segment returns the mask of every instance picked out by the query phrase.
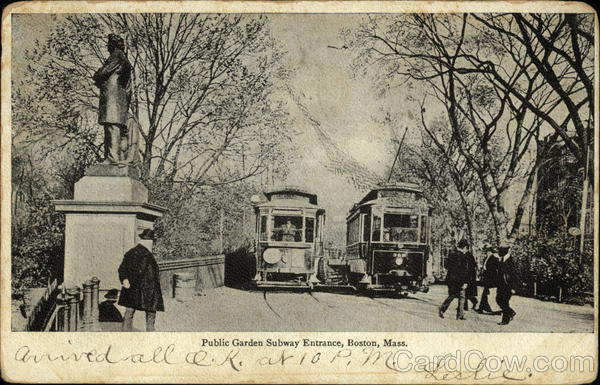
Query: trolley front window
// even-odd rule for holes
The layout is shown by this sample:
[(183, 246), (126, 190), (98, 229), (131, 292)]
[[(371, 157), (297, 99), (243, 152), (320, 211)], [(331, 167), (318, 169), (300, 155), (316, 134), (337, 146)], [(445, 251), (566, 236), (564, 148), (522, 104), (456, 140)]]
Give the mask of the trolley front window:
[(301, 216), (271, 216), (271, 241), (296, 242), (302, 242), (302, 230), (303, 222)]
[(418, 215), (406, 214), (394, 214), (386, 213), (384, 216), (384, 242), (418, 242), (419, 224)]

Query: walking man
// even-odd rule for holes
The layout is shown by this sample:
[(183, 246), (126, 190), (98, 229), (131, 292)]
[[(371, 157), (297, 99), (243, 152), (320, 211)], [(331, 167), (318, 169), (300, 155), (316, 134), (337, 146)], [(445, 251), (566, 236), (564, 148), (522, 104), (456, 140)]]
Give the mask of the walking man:
[(442, 318), (444, 318), (444, 313), (448, 308), (454, 299), (458, 298), (457, 317), (458, 320), (465, 320), (463, 307), (465, 299), (465, 290), (467, 286), (468, 279), (468, 262), (467, 258), (468, 242), (463, 238), (458, 244), (458, 250), (453, 251), (448, 257), (447, 268), (446, 283), (448, 287), (448, 296), (439, 309), (438, 315)]
[(515, 294), (515, 290), (518, 285), (517, 281), (515, 268), (513, 260), (510, 254), (510, 250), (508, 244), (503, 244), (498, 248), (500, 259), (498, 270), (498, 286), (496, 300), (502, 311), (502, 319), (499, 325), (506, 325), (513, 319), (516, 313), (510, 306), (510, 300), (513, 294)]
[(482, 292), (479, 309), (476, 309), (478, 313), (482, 314), (485, 312), (494, 313), (489, 303), (488, 297), (490, 293), (490, 288), (496, 288), (497, 284), (499, 260), (495, 248), (488, 244), (483, 248), (487, 255), (484, 263), (482, 275), (483, 290)]
[(123, 331), (132, 331), (133, 327), (133, 318), (136, 310), (145, 311), (146, 315), (146, 331), (154, 331), (155, 327), (156, 311), (164, 311), (164, 307), (160, 283), (158, 266), (154, 257), (150, 250), (154, 239), (154, 232), (149, 229), (145, 229), (139, 236), (141, 241), (134, 247), (125, 253), (123, 260), (118, 270), (120, 280), (123, 286), (121, 292), (118, 304), (126, 307), (122, 328)]
[(467, 311), (468, 309), (468, 303), (471, 302), (473, 310), (476, 306), (478, 301), (477, 298), (477, 263), (472, 253), (467, 249), (466, 253), (466, 257), (468, 264), (468, 277), (467, 286), (465, 291), (465, 295), (466, 299), (464, 302), (464, 310)]

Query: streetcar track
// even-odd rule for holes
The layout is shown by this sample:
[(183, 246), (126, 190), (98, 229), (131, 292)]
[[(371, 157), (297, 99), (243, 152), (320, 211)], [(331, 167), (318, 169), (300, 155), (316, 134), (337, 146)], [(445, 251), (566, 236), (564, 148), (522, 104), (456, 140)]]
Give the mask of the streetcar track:
[[(412, 309), (411, 311), (405, 310), (401, 308), (398, 306), (393, 306), (389, 304), (387, 304), (382, 301), (378, 301), (379, 303), (383, 303), (392, 308), (396, 311), (403, 313), (409, 314), (413, 316), (419, 317), (423, 315), (427, 315), (428, 316), (432, 314), (432, 313), (427, 311), (421, 310)], [(446, 329), (450, 328), (442, 322), (443, 323), (435, 324), (441, 326), (445, 329)], [(437, 314), (437, 308), (435, 313)]]
[(376, 302), (383, 305), (391, 308), (395, 308), (395, 307), (389, 304), (377, 299), (373, 297), (367, 297), (369, 298), (375, 302)]
[(310, 290), (308, 293), (310, 297), (320, 304), (328, 306), (330, 308), (334, 308), (336, 307), (332, 305), (327, 303), (322, 302), (314, 296), (312, 292)]
[(274, 309), (271, 305), (267, 299), (267, 292), (265, 291), (263, 291), (263, 298), (267, 306), (278, 318), (282, 319), (281, 315), (276, 311)]

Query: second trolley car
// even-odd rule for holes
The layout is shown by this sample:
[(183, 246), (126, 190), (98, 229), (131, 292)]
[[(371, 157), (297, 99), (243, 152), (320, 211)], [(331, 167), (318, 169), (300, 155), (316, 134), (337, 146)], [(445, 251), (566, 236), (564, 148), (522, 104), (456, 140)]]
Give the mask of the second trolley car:
[(275, 189), (264, 193), (262, 199), (255, 203), (256, 225), (256, 245), (255, 249), (257, 274), (254, 280), (258, 287), (300, 287), (311, 288), (319, 282), (316, 276), (319, 257), (322, 253), (322, 234), (325, 217), (325, 211), (318, 204), (316, 195), (299, 188), (287, 187)]
[(426, 291), (427, 260), (429, 255), (429, 223), (430, 207), (417, 184), (404, 183), (373, 189), (351, 209), (347, 218), (347, 237), (348, 279), (350, 284), (358, 288), (376, 291), (394, 291), (400, 293), (415, 292), (419, 290)]

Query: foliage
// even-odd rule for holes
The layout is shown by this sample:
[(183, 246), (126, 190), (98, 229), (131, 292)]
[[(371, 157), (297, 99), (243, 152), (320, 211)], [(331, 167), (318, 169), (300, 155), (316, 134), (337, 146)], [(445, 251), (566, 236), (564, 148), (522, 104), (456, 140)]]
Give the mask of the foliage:
[(12, 279), (11, 283), (13, 295), (21, 296), (25, 288), (45, 286), (49, 279), (60, 278), (62, 273), (64, 219), (54, 211), (52, 203), (52, 191), (48, 189), (43, 172), (32, 163), (30, 157), (26, 154), (13, 152), (13, 169), (12, 216)]
[(540, 287), (552, 288), (554, 292), (540, 293), (558, 297), (558, 289), (563, 288), (563, 298), (570, 302), (579, 302), (585, 298), (588, 293), (593, 292), (593, 247), (588, 245), (582, 254), (579, 250), (579, 243), (577, 238), (566, 234), (561, 236), (546, 237), (542, 236), (519, 238), (515, 244), (510, 254), (517, 258), (522, 281), (527, 282), (531, 291), (533, 282), (537, 282)]
[[(201, 255), (227, 253), (240, 248), (251, 246), (254, 234), (254, 214), (251, 206), (250, 197), (259, 191), (261, 186), (247, 182), (212, 188), (203, 189), (191, 199), (181, 202), (173, 202), (172, 206), (164, 205), (174, 211), (179, 206), (179, 212), (164, 217), (157, 224), (157, 236), (158, 240), (155, 251), (159, 258), (168, 259), (177, 259)], [(221, 235), (223, 239), (223, 248), (221, 248)]]

